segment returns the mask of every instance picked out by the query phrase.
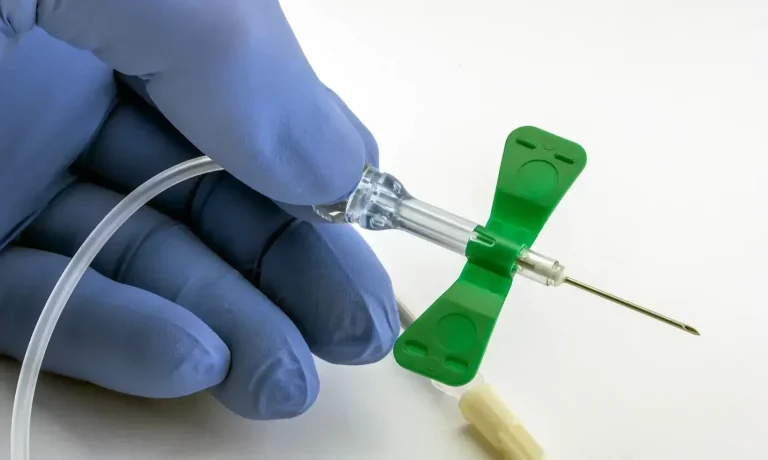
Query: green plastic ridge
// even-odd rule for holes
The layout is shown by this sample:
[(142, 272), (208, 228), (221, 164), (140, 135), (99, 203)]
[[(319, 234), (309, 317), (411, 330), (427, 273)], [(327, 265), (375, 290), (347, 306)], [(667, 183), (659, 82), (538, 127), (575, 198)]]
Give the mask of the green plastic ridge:
[(477, 374), (495, 325), (510, 289), (520, 251), (533, 244), (554, 210), (586, 166), (586, 151), (577, 144), (537, 128), (526, 126), (514, 130), (507, 138), (497, 182), (491, 214), (485, 226), (478, 226), (475, 231), (477, 236), (466, 247), (467, 262), (456, 282), (440, 297), (399, 337), (394, 348), (394, 357), (401, 367), (450, 386), (459, 386), (469, 383)]

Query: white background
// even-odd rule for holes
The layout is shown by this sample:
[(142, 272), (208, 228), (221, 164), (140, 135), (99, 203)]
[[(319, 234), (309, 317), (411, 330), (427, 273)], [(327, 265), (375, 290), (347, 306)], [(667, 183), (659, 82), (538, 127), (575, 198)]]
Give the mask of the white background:
[[(582, 144), (589, 154), (587, 168), (556, 211), (534, 248), (560, 259), (575, 276), (694, 325), (703, 335), (697, 338), (567, 287), (552, 289), (516, 280), (483, 364), (483, 372), (547, 451), (549, 460), (768, 459), (768, 310), (765, 304), (768, 244), (768, 3), (760, 0), (533, 1), (365, 0), (287, 0), (282, 3), (315, 68), (375, 133), (382, 153), (381, 167), (399, 177), (416, 197), (482, 223), (488, 216), (505, 135), (520, 125), (534, 125)], [(364, 368), (321, 367), (323, 386), (317, 406), (300, 419), (271, 423), (248, 423), (230, 415), (205, 395), (173, 402), (139, 401), (60, 379), (46, 378), (39, 390), (33, 421), (33, 454), (36, 458), (337, 459), (490, 459), (463, 431), (453, 403), (389, 360)], [(460, 258), (405, 234), (365, 234), (388, 268), (402, 299), (419, 313), (452, 283), (464, 263)], [(0, 429), (7, 434), (17, 366), (5, 362), (0, 369)]]

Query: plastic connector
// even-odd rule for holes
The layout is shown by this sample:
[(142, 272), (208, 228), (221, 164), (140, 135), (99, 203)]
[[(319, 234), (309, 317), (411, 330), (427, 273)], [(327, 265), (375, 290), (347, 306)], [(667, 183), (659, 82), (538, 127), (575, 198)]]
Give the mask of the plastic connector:
[(545, 456), (544, 451), (525, 428), (520, 420), (506, 406), (493, 390), (491, 386), (486, 384), (469, 390), (460, 398), (459, 407), (461, 412), (466, 421), (472, 426), (502, 455), (505, 460), (543, 460)]

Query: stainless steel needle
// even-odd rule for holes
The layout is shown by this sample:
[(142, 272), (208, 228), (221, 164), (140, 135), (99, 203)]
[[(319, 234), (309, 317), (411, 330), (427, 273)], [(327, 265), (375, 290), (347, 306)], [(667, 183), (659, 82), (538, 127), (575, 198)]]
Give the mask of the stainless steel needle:
[(694, 335), (701, 335), (696, 329), (686, 324), (655, 312), (611, 294), (571, 278), (566, 277), (564, 281), (565, 283), (618, 304), (682, 330)]

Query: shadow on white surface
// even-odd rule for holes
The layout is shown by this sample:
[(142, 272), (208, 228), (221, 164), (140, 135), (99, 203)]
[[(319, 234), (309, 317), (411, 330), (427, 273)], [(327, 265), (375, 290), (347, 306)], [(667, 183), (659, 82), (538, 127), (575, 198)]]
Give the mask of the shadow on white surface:
[[(479, 444), (465, 428), (454, 401), (436, 392), (426, 380), (400, 370), (390, 358), (383, 362), (372, 366), (348, 368), (318, 364), (323, 385), (317, 404), (301, 417), (291, 420), (264, 422), (247, 421), (232, 414), (211, 397), (205, 394), (170, 400), (150, 400), (121, 395), (78, 381), (47, 375), (41, 379), (35, 399), (32, 427), (32, 458), (125, 459), (131, 458), (162, 459), (176, 458), (195, 459), (329, 459), (392, 458), (493, 459), (487, 445)], [(12, 405), (19, 365), (9, 360), (0, 360), (0, 427), (3, 431), (0, 459), (8, 459), (8, 438)]]

